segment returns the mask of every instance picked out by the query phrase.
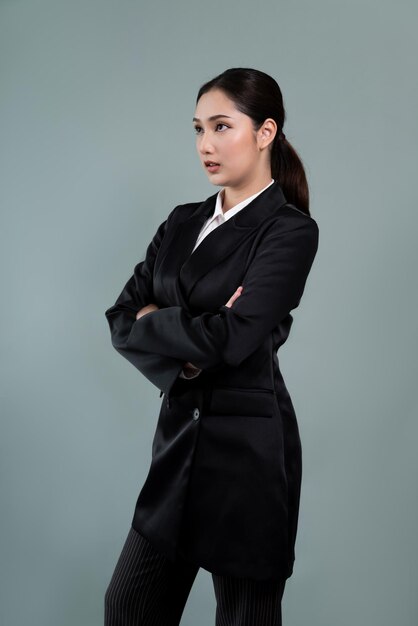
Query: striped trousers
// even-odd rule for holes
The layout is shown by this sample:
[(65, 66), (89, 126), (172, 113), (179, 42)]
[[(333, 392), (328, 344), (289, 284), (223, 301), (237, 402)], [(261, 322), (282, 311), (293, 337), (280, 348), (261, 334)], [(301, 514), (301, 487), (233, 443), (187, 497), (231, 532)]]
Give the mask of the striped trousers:
[[(175, 562), (170, 561), (162, 554), (158, 552), (148, 540), (131, 527), (105, 594), (105, 626), (179, 626), (184, 608), (199, 567), (180, 558)], [(212, 574), (216, 603), (216, 626), (282, 626), (281, 602), (286, 580), (275, 582), (266, 582)]]

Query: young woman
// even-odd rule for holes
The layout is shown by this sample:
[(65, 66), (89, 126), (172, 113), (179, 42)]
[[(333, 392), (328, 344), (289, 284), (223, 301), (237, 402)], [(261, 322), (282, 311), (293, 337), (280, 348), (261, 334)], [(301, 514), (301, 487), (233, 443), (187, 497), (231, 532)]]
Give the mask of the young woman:
[[(113, 347), (164, 393), (153, 442), (150, 470), (137, 500), (131, 526), (105, 595), (105, 622), (107, 626), (178, 625), (194, 579), (201, 566), (212, 574), (216, 603), (216, 626), (277, 626), (281, 624), (281, 601), (286, 579), (292, 575), (301, 483), (301, 445), (295, 412), (279, 368), (277, 349), (286, 341), (293, 319), (290, 311), (298, 306), (318, 247), (318, 223), (310, 216), (308, 187), (302, 163), (283, 132), (285, 114), (280, 87), (272, 77), (256, 69), (230, 68), (203, 85), (199, 90), (193, 119), (198, 157), (211, 182), (222, 189), (204, 201), (177, 205), (161, 223), (147, 249), (145, 259), (139, 263), (114, 304), (106, 311)], [(171, 153), (168, 158), (177, 161), (180, 155)]]

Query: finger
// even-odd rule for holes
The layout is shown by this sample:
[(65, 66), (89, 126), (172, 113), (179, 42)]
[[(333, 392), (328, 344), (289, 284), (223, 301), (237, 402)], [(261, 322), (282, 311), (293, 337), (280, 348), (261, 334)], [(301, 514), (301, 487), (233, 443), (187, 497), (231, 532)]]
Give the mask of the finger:
[(241, 286), (239, 286), (231, 297), (228, 301), (225, 306), (229, 306), (228, 307), (232, 306), (233, 302), (241, 295), (243, 287)]

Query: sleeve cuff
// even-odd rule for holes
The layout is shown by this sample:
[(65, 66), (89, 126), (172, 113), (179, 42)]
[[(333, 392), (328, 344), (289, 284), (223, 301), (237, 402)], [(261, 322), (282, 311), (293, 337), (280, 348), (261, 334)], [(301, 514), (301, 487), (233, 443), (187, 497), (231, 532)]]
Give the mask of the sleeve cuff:
[(200, 374), (202, 370), (200, 369), (195, 373), (191, 375), (187, 375), (186, 377), (184, 369), (180, 372), (179, 376), (180, 378), (187, 379), (191, 379), (196, 377)]

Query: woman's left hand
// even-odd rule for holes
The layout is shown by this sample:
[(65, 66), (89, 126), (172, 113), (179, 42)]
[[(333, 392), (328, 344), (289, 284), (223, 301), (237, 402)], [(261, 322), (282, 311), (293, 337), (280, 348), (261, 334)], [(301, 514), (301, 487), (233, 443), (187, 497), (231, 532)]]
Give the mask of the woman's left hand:
[(141, 308), (136, 314), (136, 320), (137, 320), (144, 315), (150, 312), (154, 311), (159, 310), (159, 307), (155, 304), (151, 303)]

